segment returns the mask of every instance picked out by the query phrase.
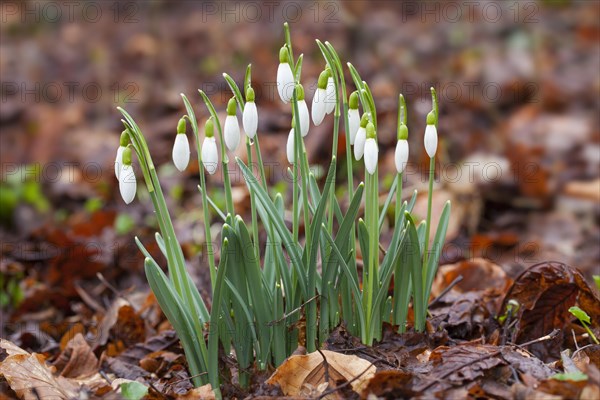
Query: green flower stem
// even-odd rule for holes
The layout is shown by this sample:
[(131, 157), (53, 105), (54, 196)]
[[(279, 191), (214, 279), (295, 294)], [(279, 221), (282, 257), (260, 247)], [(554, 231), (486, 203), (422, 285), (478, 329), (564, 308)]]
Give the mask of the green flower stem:
[[(143, 134), (131, 116), (123, 109), (119, 107), (119, 111), (124, 115), (131, 140), (136, 145), (136, 149), (145, 178), (149, 177), (150, 181), (146, 181), (152, 201), (156, 211), (162, 235), (166, 244), (169, 272), (173, 279), (176, 291), (187, 306), (194, 308), (193, 326), (196, 333), (194, 340), (202, 336), (203, 328), (199, 317), (200, 313), (199, 305), (192, 293), (193, 284), (185, 267), (185, 262), (182, 250), (176, 238), (173, 226), (156, 172)], [(204, 365), (207, 365), (207, 352), (204, 340), (199, 340)]]
[(190, 102), (184, 94), (180, 94), (183, 100), (187, 111), (187, 118), (190, 122), (196, 140), (199, 172), (202, 199), (203, 217), (204, 221), (206, 250), (208, 255), (209, 269), (211, 281), (211, 286), (214, 293), (214, 289), (216, 281), (216, 266), (214, 256), (214, 251), (212, 243), (212, 236), (210, 228), (210, 210), (208, 204), (208, 198), (205, 179), (205, 171), (202, 160), (201, 151), (201, 143), (197, 121), (196, 117)]
[[(426, 228), (424, 244), (423, 259), (423, 276), (427, 278), (428, 274), (429, 243), (430, 239), (431, 217), (432, 205), (433, 185), (435, 178), (435, 157), (430, 158), (429, 175), (428, 196), (428, 200), (426, 224)], [(437, 129), (438, 119), (438, 104), (436, 90), (431, 86), (432, 103), (432, 107), (435, 117), (435, 124)], [(425, 306), (428, 302), (428, 299), (423, 299)], [(428, 293), (428, 289), (424, 287), (424, 293)], [(422, 283), (426, 284), (426, 279), (424, 279)]]
[(222, 128), (214, 106), (204, 91), (199, 90), (199, 92), (208, 109), (211, 116), (213, 116), (219, 137), (221, 152), (221, 158), (223, 174), (225, 195), (226, 195), (226, 212), (232, 215), (235, 215), (234, 205), (233, 203), (231, 185), (228, 166), (229, 164), (229, 160), (226, 152), (226, 148), (223, 136)]
[[(423, 255), (423, 275), (427, 277), (427, 268), (428, 254), (430, 234), (430, 228), (432, 207), (432, 203), (433, 185), (435, 179), (434, 175), (435, 169), (435, 158), (430, 158), (429, 173), (428, 198), (427, 213), (426, 222), (426, 226)], [(422, 299), (426, 302), (428, 300)]]
[[(344, 118), (344, 127), (346, 134), (345, 146), (346, 148), (346, 167), (348, 191), (348, 200), (349, 204), (353, 201), (354, 189), (353, 185), (354, 181), (352, 163), (352, 151), (348, 133), (349, 125), (348, 108), (348, 98), (346, 88), (344, 73), (341, 61), (333, 45), (326, 41), (324, 47), (318, 40), (317, 42), (325, 58), (327, 53), (324, 49), (325, 47), (329, 52), (329, 56), (333, 59), (330, 63), (334, 66), (340, 81), (342, 93), (342, 110)], [(342, 300), (343, 314), (348, 327), (353, 334), (358, 334), (357, 330), (358, 326), (354, 317), (355, 313), (354, 304), (350, 287), (347, 280), (347, 276), (340, 271), (341, 277), (341, 281), (340, 286), (342, 294)], [(355, 224), (352, 224), (351, 233), (349, 237), (349, 248), (350, 254), (356, 254), (356, 229)], [(353, 256), (349, 261), (349, 265), (355, 272), (356, 268), (356, 260)]]
[[(296, 170), (300, 169), (301, 190), (305, 235), (305, 246), (307, 246), (307, 259), (310, 259), (311, 252), (317, 250), (310, 247), (311, 239), (308, 195), (308, 184), (307, 180), (308, 174), (308, 168), (307, 157), (303, 139), (301, 136), (300, 125), (300, 119), (296, 117), (294, 130), (295, 142), (295, 162)], [(310, 301), (306, 307), (306, 337), (307, 351), (312, 352), (316, 351), (317, 315), (316, 301)], [(299, 115), (297, 95), (297, 91), (295, 88), (292, 99), (293, 113), (295, 117)], [(306, 301), (314, 296), (316, 287), (309, 282), (309, 297), (303, 300)], [(310, 275), (310, 270), (306, 272)]]

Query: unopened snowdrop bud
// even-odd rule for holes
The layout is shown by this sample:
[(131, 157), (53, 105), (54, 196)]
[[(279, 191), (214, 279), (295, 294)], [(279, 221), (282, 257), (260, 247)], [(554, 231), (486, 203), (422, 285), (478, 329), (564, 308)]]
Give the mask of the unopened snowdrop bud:
[(218, 154), (215, 137), (214, 136), (214, 123), (212, 117), (207, 120), (205, 127), (205, 138), (202, 145), (201, 154), (201, 159), (204, 166), (207, 172), (211, 175), (215, 173), (217, 169), (218, 159)]
[(115, 175), (119, 180), (120, 171), (121, 169), (123, 152), (127, 146), (130, 142), (129, 136), (126, 129), (121, 133), (120, 140), (120, 144), (118, 149), (117, 152), (115, 160)]
[(349, 100), (348, 121), (348, 134), (349, 140), (351, 145), (354, 145), (357, 133), (360, 126), (360, 117), (358, 109), (358, 92), (354, 91), (350, 96)]
[(303, 138), (308, 134), (310, 121), (310, 117), (307, 105), (305, 99), (305, 95), (303, 87), (300, 83), (296, 87), (298, 103), (298, 108), (300, 128), (300, 132)]
[(360, 126), (359, 127), (355, 138), (354, 149), (354, 155), (356, 160), (360, 160), (364, 153), (364, 148), (366, 140), (366, 128), (369, 121), (366, 113), (364, 113), (360, 122)]
[(318, 79), (317, 88), (313, 97), (311, 112), (313, 123), (317, 126), (321, 124), (326, 114), (326, 91), (327, 83), (329, 76), (329, 70), (324, 70), (320, 75)]
[(246, 134), (250, 139), (253, 139), (257, 132), (258, 121), (258, 117), (257, 108), (255, 102), (255, 95), (254, 91), (251, 86), (247, 88), (246, 95), (246, 102), (243, 113), (243, 127)]
[(335, 84), (332, 76), (330, 71), (327, 83), (326, 90), (326, 113), (329, 114), (335, 109), (336, 101), (336, 95)]
[(190, 157), (190, 148), (188, 139), (185, 133), (186, 129), (186, 122), (184, 118), (181, 118), (178, 124), (176, 137), (172, 152), (172, 157), (174, 164), (179, 171), (184, 171), (187, 167)]
[(435, 115), (433, 111), (427, 115), (427, 125), (425, 130), (424, 141), (424, 146), (429, 157), (434, 159), (437, 149), (438, 139), (437, 134), (437, 130), (435, 124)]
[(376, 170), (377, 166), (378, 158), (378, 145), (376, 139), (376, 135), (374, 126), (372, 122), (369, 122), (366, 127), (366, 140), (364, 148), (364, 161), (366, 170), (370, 174), (374, 174)]
[(239, 125), (236, 114), (236, 109), (237, 105), (234, 96), (229, 101), (227, 107), (227, 115), (224, 126), (224, 138), (225, 144), (228, 150), (232, 152), (236, 150), (239, 144), (240, 140), (240, 132)]
[(132, 151), (130, 146), (128, 146), (123, 150), (122, 159), (122, 164), (119, 176), (119, 187), (120, 193), (123, 199), (126, 204), (130, 204), (135, 197), (137, 185), (134, 171), (131, 162)]
[(279, 60), (280, 62), (277, 73), (277, 88), (279, 95), (281, 99), (285, 104), (289, 103), (292, 97), (293, 93), (294, 83), (295, 83), (292, 71), (289, 62), (289, 54), (287, 46), (284, 45), (280, 50), (279, 55)]
[(408, 129), (405, 124), (401, 124), (398, 128), (398, 139), (395, 151), (395, 164), (397, 173), (402, 173), (404, 170), (408, 161), (409, 153), (409, 148), (407, 139), (408, 137)]

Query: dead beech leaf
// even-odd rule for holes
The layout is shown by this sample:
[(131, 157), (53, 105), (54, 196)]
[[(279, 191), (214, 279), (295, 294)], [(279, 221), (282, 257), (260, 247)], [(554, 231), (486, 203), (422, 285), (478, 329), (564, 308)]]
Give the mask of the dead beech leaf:
[(560, 358), (560, 350), (568, 328), (573, 318), (568, 310), (572, 306), (577, 305), (590, 315), (592, 328), (598, 327), (600, 323), (600, 297), (596, 289), (588, 285), (581, 273), (574, 268), (558, 262), (545, 262), (533, 266), (522, 273), (516, 280), (505, 296), (499, 315), (503, 315), (506, 311), (507, 303), (511, 300), (516, 300), (520, 306), (516, 318), (518, 322), (516, 329), (516, 343), (524, 343), (541, 337), (550, 333), (555, 329), (559, 329), (559, 333), (555, 339), (533, 344), (528, 347), (530, 351), (544, 361)]
[(70, 378), (83, 378), (88, 377), (98, 372), (99, 363), (97, 358), (81, 333), (77, 333), (73, 339), (69, 341), (65, 349), (60, 355), (54, 364), (60, 371), (61, 369), (60, 375)]
[(211, 400), (215, 400), (215, 395), (210, 384), (207, 384), (200, 387), (192, 389), (185, 394), (176, 396), (176, 400), (190, 400), (194, 399)]
[(481, 258), (474, 259), (461, 261), (454, 264), (443, 265), (439, 269), (433, 284), (431, 293), (433, 297), (437, 297), (441, 292), (459, 276), (462, 276), (462, 280), (453, 287), (452, 289), (463, 293), (473, 291), (483, 291), (492, 288), (498, 288), (504, 292), (512, 282), (503, 269), (498, 265), (488, 260)]
[(423, 379), (421, 383), (415, 385), (414, 390), (418, 393), (427, 391), (428, 392), (435, 393), (446, 390), (453, 386), (461, 386), (473, 381), (483, 376), (491, 370), (506, 363), (500, 356), (500, 352), (497, 346), (477, 344), (464, 344), (459, 346), (449, 347), (439, 347), (432, 352), (428, 360), (433, 363), (433, 367), (430, 373)]
[[(267, 381), (268, 384), (276, 385), (280, 386), (285, 395), (292, 396), (299, 395), (308, 388), (318, 388), (320, 384), (325, 383), (324, 368), (324, 361), (322, 356), (318, 351), (307, 355), (298, 355), (289, 357), (283, 364), (279, 366), (272, 376)], [(376, 367), (368, 361), (353, 355), (347, 355), (323, 349), (322, 353), (324, 354), (328, 364), (329, 375), (332, 380), (339, 376), (347, 381), (355, 379), (350, 385), (355, 392), (361, 393), (375, 373)]]
[[(55, 377), (50, 369), (45, 364), (40, 355), (25, 352), (12, 355), (3, 360), (0, 366), (0, 376), (4, 377), (13, 391), (21, 398), (26, 400), (45, 399), (47, 398), (68, 400), (77, 397), (78, 387), (63, 377)], [(5, 340), (0, 340), (0, 348), (10, 351), (14, 351), (13, 344)]]

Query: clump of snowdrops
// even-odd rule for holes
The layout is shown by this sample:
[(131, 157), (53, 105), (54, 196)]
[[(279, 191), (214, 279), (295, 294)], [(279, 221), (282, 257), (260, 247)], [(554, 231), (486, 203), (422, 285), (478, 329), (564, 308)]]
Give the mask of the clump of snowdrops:
[[(301, 80), (303, 57), (294, 58), (289, 28), (285, 23), (285, 43), (280, 49), (277, 82), (279, 98), (291, 107), (292, 121), (286, 148), (289, 175), (293, 186), (291, 199), (284, 199), (283, 193), (270, 194), (260, 148), (259, 117), (249, 64), (241, 90), (229, 75), (222, 74), (232, 91), (223, 126), (211, 101), (203, 91), (198, 91), (210, 115), (201, 131), (191, 103), (185, 95), (181, 95), (187, 113), (178, 123), (172, 155), (176, 169), (185, 170), (190, 159), (189, 123), (197, 147), (199, 178), (212, 293), (210, 310), (190, 278), (144, 135), (131, 116), (119, 107), (125, 128), (117, 154), (115, 169), (124, 201), (129, 204), (136, 195), (136, 179), (131, 157), (134, 150), (157, 216), (160, 233), (156, 233), (156, 241), (167, 260), (168, 276), (136, 237), (136, 243), (144, 254), (146, 276), (161, 308), (179, 335), (195, 386), (210, 383), (219, 397), (218, 345), (237, 360), (240, 385), (248, 386), (253, 368), (261, 370), (281, 364), (304, 339), (308, 352), (314, 352), (337, 325), (342, 323), (367, 346), (382, 337), (382, 322), (392, 322), (402, 332), (406, 330), (410, 302), (414, 313), (414, 330), (424, 331), (429, 296), (446, 232), (450, 210), (449, 202), (443, 209), (434, 238), (430, 240), (431, 215), (438, 120), (437, 98), (432, 88), (432, 110), (427, 116), (423, 143), (430, 160), (427, 219), (417, 222), (411, 213), (416, 197), (416, 190), (408, 202), (402, 202), (403, 171), (408, 160), (407, 108), (403, 96), (399, 96), (395, 165), (397, 173), (383, 206), (379, 201), (377, 113), (371, 90), (351, 63), (346, 65), (356, 90), (348, 94), (344, 73), (345, 69), (331, 43), (316, 41), (327, 66), (319, 76), (310, 114)], [(333, 140), (331, 160), (324, 184), (320, 186), (308, 163), (304, 139), (310, 132), (310, 124), (319, 125), (329, 114), (333, 114)], [(241, 171), (250, 194), (251, 220), (246, 221), (236, 213), (231, 190), (229, 156), (241, 143), (245, 142), (248, 164), (236, 157), (234, 161)], [(225, 196), (225, 210), (221, 209), (208, 195), (204, 173), (213, 174), (221, 167)], [(385, 249), (380, 240), (380, 234), (388, 209), (394, 202), (395, 206), (392, 237)], [(347, 136), (345, 165), (338, 165), (337, 153), (341, 119)], [(336, 197), (336, 171), (344, 167), (347, 175), (346, 199)], [(219, 255), (211, 245), (213, 238), (210, 225), (215, 218), (222, 222)], [(355, 186), (352, 156), (364, 161), (364, 181)], [(292, 230), (284, 222), (285, 205), (292, 203)], [(260, 227), (266, 231), (267, 242), (259, 242)], [(248, 168), (250, 164), (259, 166), (256, 175)], [(387, 294), (394, 276), (393, 295)], [(238, 112), (242, 115), (243, 134), (238, 119)], [(358, 216), (363, 202), (365, 214)]]

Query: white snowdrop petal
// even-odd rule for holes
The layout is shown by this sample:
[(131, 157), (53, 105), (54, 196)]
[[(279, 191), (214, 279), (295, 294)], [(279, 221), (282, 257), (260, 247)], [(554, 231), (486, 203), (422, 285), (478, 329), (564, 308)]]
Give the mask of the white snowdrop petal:
[(190, 159), (190, 148), (188, 139), (185, 134), (177, 134), (175, 140), (172, 152), (172, 157), (174, 164), (179, 171), (183, 171), (186, 169)]
[(119, 187), (120, 193), (123, 199), (126, 204), (130, 204), (135, 197), (136, 191), (136, 179), (134, 171), (132, 165), (122, 165), (121, 170), (119, 176)]
[(224, 128), (224, 139), (227, 149), (232, 152), (236, 150), (239, 144), (240, 140), (240, 131), (238, 121), (236, 115), (228, 115), (226, 118)]
[(321, 124), (326, 114), (326, 106), (325, 102), (326, 96), (326, 90), (324, 89), (317, 88), (313, 98), (311, 112), (312, 120), (315, 126), (317, 126)]
[(201, 152), (202, 162), (207, 172), (212, 175), (216, 172), (218, 163), (218, 154), (215, 137), (206, 137), (203, 142)]
[(289, 133), (287, 142), (286, 147), (286, 153), (289, 164), (293, 164), (295, 160), (295, 146), (294, 129), (291, 129)]
[(255, 102), (246, 102), (243, 113), (243, 127), (246, 134), (249, 138), (253, 139), (257, 132), (258, 121), (258, 117), (257, 108)]
[(126, 147), (122, 146), (118, 146), (120, 147), (117, 150), (117, 152), (115, 160), (115, 166), (114, 164), (115, 170), (115, 175), (118, 180), (119, 178), (121, 168), (123, 151), (124, 151)]
[(299, 120), (300, 124), (300, 129), (302, 137), (304, 137), (308, 134), (310, 121), (310, 117), (307, 105), (305, 100), (299, 100), (298, 103)]
[(348, 112), (348, 116), (349, 128), (348, 126), (350, 145), (354, 145), (356, 137), (357, 132), (360, 126), (360, 117), (358, 109), (350, 109)]
[(335, 89), (335, 85), (333, 79), (333, 77), (329, 77), (328, 80), (326, 90), (326, 113), (329, 114), (335, 109), (336, 99)]
[(287, 63), (280, 63), (278, 68), (277, 75), (277, 88), (279, 95), (281, 99), (285, 104), (289, 103), (292, 97), (295, 84), (293, 74), (290, 65)]
[(409, 149), (407, 140), (398, 140), (395, 151), (395, 163), (396, 169), (398, 173), (402, 173), (406, 166), (408, 159), (409, 153)]
[(366, 129), (360, 126), (357, 132), (354, 144), (354, 155), (356, 160), (360, 160), (363, 157), (366, 138)]
[(370, 174), (374, 174), (377, 167), (378, 157), (378, 146), (376, 141), (373, 137), (366, 140), (364, 151), (364, 161), (366, 170)]
[(429, 157), (434, 158), (437, 150), (438, 141), (437, 130), (435, 125), (427, 125), (426, 128), (424, 138), (424, 146)]

